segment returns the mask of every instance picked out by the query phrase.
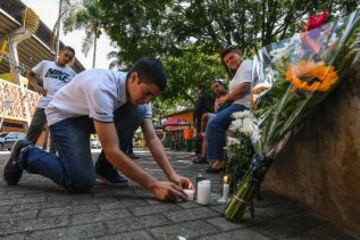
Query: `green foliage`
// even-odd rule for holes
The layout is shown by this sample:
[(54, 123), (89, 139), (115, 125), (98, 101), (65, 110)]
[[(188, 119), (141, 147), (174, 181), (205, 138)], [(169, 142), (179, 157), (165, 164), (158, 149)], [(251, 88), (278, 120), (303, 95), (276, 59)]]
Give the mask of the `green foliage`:
[(128, 68), (138, 59), (143, 56), (150, 56), (162, 59), (167, 67), (170, 81), (168, 90), (164, 95), (169, 102), (177, 101), (181, 104), (190, 105), (194, 98), (195, 86), (200, 82), (208, 83), (219, 77), (224, 79), (225, 76), (219, 65), (218, 53), (226, 46), (235, 45), (245, 50), (245, 56), (250, 57), (261, 47), (270, 43), (287, 37), (301, 30), (311, 10), (316, 12), (327, 10), (334, 16), (345, 15), (357, 8), (358, 0), (334, 0), (330, 1), (320, 0), (313, 1), (303, 0), (272, 0), (268, 1), (252, 0), (147, 0), (129, 0), (125, 1), (105, 0), (82, 0), (82, 7), (76, 6), (74, 12), (65, 22), (65, 27), (68, 31), (81, 28), (86, 29), (88, 37), (84, 44), (92, 45), (91, 35), (102, 27), (118, 47), (117, 62), (113, 62), (112, 67), (118, 64), (123, 68)]
[(184, 49), (181, 55), (175, 57), (170, 55), (163, 57), (163, 63), (167, 71), (168, 77), (169, 79), (167, 88), (161, 97), (162, 100), (169, 101), (175, 101), (179, 104), (185, 106), (193, 107), (197, 96), (197, 86), (201, 83), (210, 88), (211, 83), (215, 80), (226, 78), (226, 74), (222, 65), (220, 64), (218, 54), (209, 55), (204, 53), (198, 47), (193, 49)]
[(95, 39), (99, 38), (101, 32), (100, 27), (101, 29), (101, 21), (104, 17), (104, 12), (101, 8), (99, 4), (99, 0), (82, 0), (81, 4), (72, 5), (68, 7), (68, 13), (64, 21), (64, 30), (65, 34), (72, 31), (80, 29), (84, 29), (86, 35), (83, 42), (82, 47), (82, 51), (86, 57), (90, 49), (93, 45)]

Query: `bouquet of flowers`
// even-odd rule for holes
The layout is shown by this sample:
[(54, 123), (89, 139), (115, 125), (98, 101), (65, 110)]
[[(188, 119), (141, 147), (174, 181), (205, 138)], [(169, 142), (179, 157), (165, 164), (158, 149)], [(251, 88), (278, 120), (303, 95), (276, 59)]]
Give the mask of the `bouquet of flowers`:
[(293, 130), (297, 130), (308, 113), (328, 95), (345, 76), (351, 64), (356, 52), (352, 47), (357, 37), (360, 33), (360, 9), (348, 16), (327, 24), (316, 27), (312, 26), (310, 31), (296, 34), (291, 38), (270, 45), (261, 49), (254, 58), (253, 75), (253, 92), (252, 108), (253, 114), (257, 120), (258, 135), (253, 140), (256, 153), (252, 158), (248, 169), (238, 186), (234, 196), (225, 208), (225, 217), (234, 221), (241, 221), (247, 208), (252, 206), (252, 201), (258, 191), (259, 187), (279, 148), (283, 147)]
[(238, 182), (244, 175), (249, 166), (249, 159), (254, 155), (255, 151), (252, 142), (252, 136), (258, 134), (256, 120), (250, 111), (246, 110), (247, 111), (237, 112), (232, 115), (234, 119), (230, 125), (227, 140), (227, 159), (224, 174), (227, 178), (227, 182), (230, 186), (230, 192), (233, 192)]

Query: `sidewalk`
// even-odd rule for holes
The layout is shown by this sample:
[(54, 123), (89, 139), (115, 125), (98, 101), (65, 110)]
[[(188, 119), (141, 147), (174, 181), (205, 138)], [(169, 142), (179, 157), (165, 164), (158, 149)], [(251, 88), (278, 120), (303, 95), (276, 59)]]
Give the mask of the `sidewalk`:
[[(261, 194), (265, 199), (256, 202), (256, 219), (247, 218), (244, 224), (236, 224), (226, 221), (222, 216), (224, 205), (198, 206), (196, 202), (174, 203), (161, 203), (152, 198), (152, 195), (133, 183), (127, 189), (119, 189), (105, 185), (99, 182), (93, 190), (86, 194), (68, 194), (62, 189), (43, 177), (25, 174), (17, 187), (7, 187), (1, 177), (0, 184), (0, 239), (67, 239), (132, 239), (136, 240), (161, 239), (220, 239), (260, 239), (297, 239), (321, 239), (354, 239), (336, 227), (312, 216), (305, 210), (298, 207), (292, 202), (268, 192)], [(173, 163), (178, 172), (194, 180), (197, 174), (204, 172), (205, 165), (193, 165), (191, 161), (193, 156), (189, 153), (168, 151)], [(135, 161), (161, 179), (166, 179), (147, 151), (139, 151), (135, 153), (142, 158)], [(220, 195), (221, 187), (217, 174), (210, 174), (206, 175), (212, 180), (212, 192)], [(9, 154), (4, 152), (0, 152), (0, 164), (1, 176), (4, 163)], [(99, 153), (94, 153), (94, 160)]]

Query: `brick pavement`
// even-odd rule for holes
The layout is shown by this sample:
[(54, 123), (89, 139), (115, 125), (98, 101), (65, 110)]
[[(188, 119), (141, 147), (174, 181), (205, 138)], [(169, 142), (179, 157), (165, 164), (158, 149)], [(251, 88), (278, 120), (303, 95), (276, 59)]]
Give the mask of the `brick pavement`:
[[(305, 210), (298, 207), (292, 202), (274, 194), (267, 192), (263, 193), (264, 200), (256, 202), (256, 219), (251, 219), (248, 215), (244, 224), (237, 224), (229, 222), (222, 217), (224, 206), (214, 202), (209, 206), (199, 206), (196, 202), (170, 203), (162, 203), (153, 199), (151, 195), (133, 182), (129, 188), (123, 189), (108, 186), (99, 182), (93, 190), (85, 194), (68, 194), (62, 189), (43, 177), (25, 174), (18, 186), (8, 188), (0, 177), (0, 239), (53, 239), (135, 239), (183, 239), (219, 240), (228, 239), (292, 239), (296, 240), (307, 239), (354, 239), (337, 227), (314, 217)], [(195, 165), (191, 163), (192, 155), (188, 153), (168, 151), (173, 163), (178, 172), (195, 180), (196, 174), (204, 171), (205, 165)], [(147, 151), (136, 152), (141, 158), (135, 161), (161, 179), (166, 179)], [(206, 175), (212, 180), (212, 191), (215, 195), (221, 193), (221, 187), (217, 174), (210, 174)], [(3, 165), (8, 156), (7, 152), (0, 152), (0, 165), (1, 175)], [(98, 155), (94, 152), (94, 159)]]

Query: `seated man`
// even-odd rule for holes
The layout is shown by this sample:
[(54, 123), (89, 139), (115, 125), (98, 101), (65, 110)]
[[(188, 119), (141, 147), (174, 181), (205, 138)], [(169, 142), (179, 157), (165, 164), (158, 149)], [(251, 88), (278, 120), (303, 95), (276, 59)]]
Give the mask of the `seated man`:
[(193, 162), (196, 164), (207, 164), (208, 162), (206, 158), (207, 154), (207, 148), (206, 133), (205, 131), (208, 121), (212, 118), (219, 112), (231, 104), (227, 103), (221, 106), (220, 107), (219, 100), (219, 99), (227, 94), (223, 81), (217, 80), (212, 84), (211, 88), (216, 97), (214, 104), (214, 111), (216, 112), (212, 113), (208, 112), (203, 114), (201, 118), (201, 129), (200, 133), (201, 139), (201, 148), (202, 146), (201, 154), (201, 158), (196, 161)]
[[(71, 192), (80, 193), (89, 191), (96, 183), (96, 173), (92, 159), (89, 140), (91, 131), (94, 126), (102, 146), (103, 151), (98, 160), (97, 166), (107, 168), (109, 164), (107, 160), (120, 171), (128, 177), (153, 193), (157, 199), (162, 200), (187, 199), (181, 187), (191, 184), (190, 180), (176, 174), (166, 155), (163, 147), (154, 130), (151, 120), (151, 107), (147, 104), (164, 90), (166, 86), (167, 78), (162, 65), (159, 61), (151, 58), (141, 58), (126, 75), (126, 73), (100, 69), (94, 69), (83, 72), (75, 77), (70, 83), (60, 90), (47, 107), (46, 112), (50, 130), (59, 153), (59, 157), (41, 150), (26, 140), (21, 140), (14, 144), (11, 154), (4, 168), (3, 177), (8, 185), (16, 185), (21, 178), (23, 170), (33, 174), (39, 174), (49, 178), (59, 185), (64, 187)], [(128, 112), (123, 109), (128, 108), (138, 111), (132, 105), (144, 104), (144, 120), (140, 123), (148, 146), (155, 159), (170, 181), (160, 181), (148, 173), (130, 159), (120, 148), (123, 133), (118, 120), (122, 115), (126, 121)], [(137, 124), (130, 116), (127, 125)], [(107, 171), (99, 171), (105, 179)]]

